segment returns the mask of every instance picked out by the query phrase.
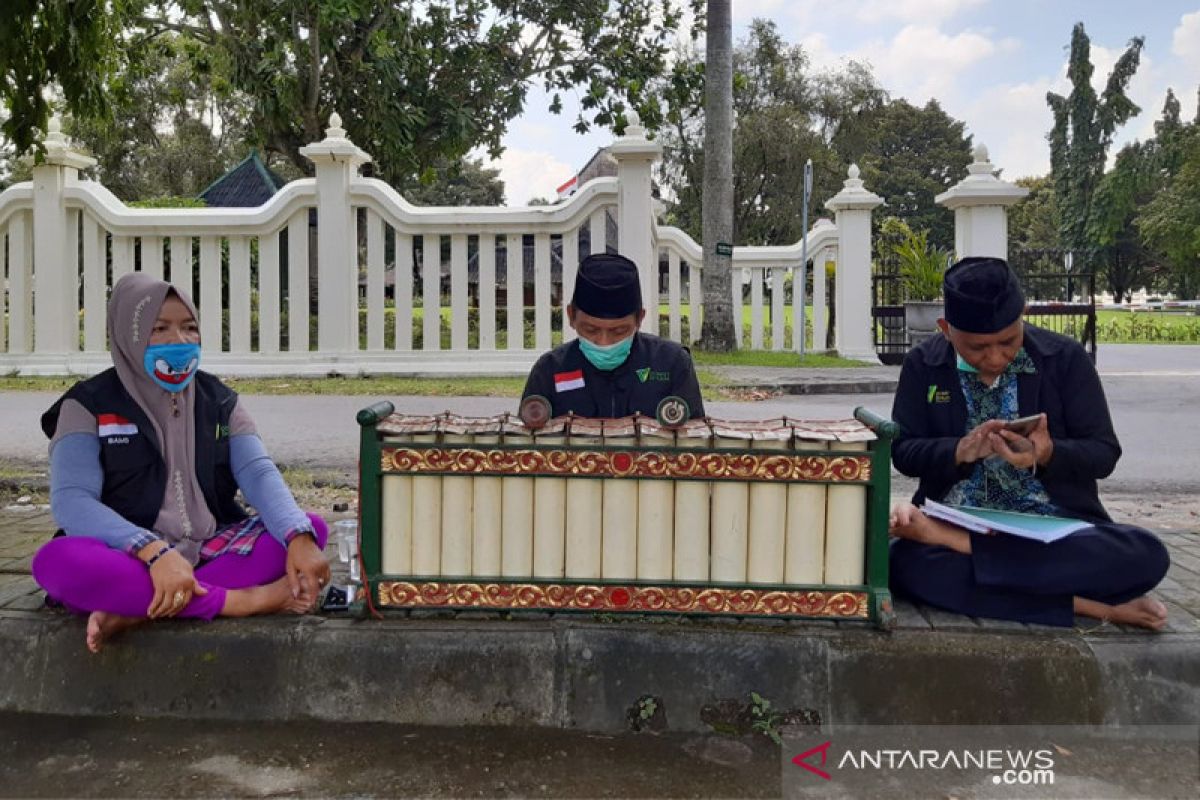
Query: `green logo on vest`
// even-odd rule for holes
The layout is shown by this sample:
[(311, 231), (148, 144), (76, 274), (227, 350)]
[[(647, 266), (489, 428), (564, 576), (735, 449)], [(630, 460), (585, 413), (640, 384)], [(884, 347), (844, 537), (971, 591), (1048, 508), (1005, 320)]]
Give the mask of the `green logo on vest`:
[(649, 382), (670, 382), (670, 375), (669, 371), (654, 371), (648, 367), (636, 369), (636, 374), (640, 382), (644, 383)]

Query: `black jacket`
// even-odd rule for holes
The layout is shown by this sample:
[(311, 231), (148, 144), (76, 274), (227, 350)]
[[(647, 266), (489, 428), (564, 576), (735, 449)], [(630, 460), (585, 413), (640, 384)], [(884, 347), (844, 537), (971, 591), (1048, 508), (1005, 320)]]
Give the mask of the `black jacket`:
[[(165, 494), (167, 478), (166, 467), (154, 429), (136, 401), (127, 393), (113, 367), (91, 378), (80, 382), (66, 392), (41, 418), (42, 429), (49, 438), (54, 436), (62, 403), (68, 399), (76, 400), (94, 416), (113, 413), (137, 425), (137, 434), (101, 437), (100, 461), (104, 476), (100, 501), (130, 521), (145, 529), (153, 529)], [(237, 400), (237, 394), (210, 374), (200, 371), (195, 378), (195, 424), (196, 475), (207, 505), (220, 525), (243, 520), (247, 514), (235, 498), (238, 488), (230, 466), (229, 421)]]
[[(634, 337), (629, 356), (623, 364), (611, 371), (599, 371), (584, 357), (577, 340), (563, 344), (540, 357), (529, 374), (523, 396), (542, 395), (551, 402), (553, 417), (570, 413), (589, 418), (616, 418), (639, 413), (653, 418), (660, 400), (672, 395), (681, 397), (689, 404), (691, 418), (703, 417), (705, 413), (697, 379), (688, 350), (677, 343), (654, 335), (637, 332)], [(566, 380), (574, 372), (582, 373), (583, 387), (566, 389)]]
[[(1098, 498), (1097, 480), (1112, 473), (1121, 453), (1099, 377), (1085, 350), (1073, 339), (1025, 323), (1024, 347), (1036, 367), (1036, 374), (1018, 374), (1018, 406), (1021, 417), (1046, 412), (1054, 449), (1050, 462), (1036, 471), (1052, 502), (1068, 515), (1094, 521), (1110, 519)], [(893, 449), (893, 463), (901, 473), (921, 479), (913, 501), (918, 504), (926, 497), (940, 501), (954, 484), (969, 475), (974, 465), (955, 466), (955, 450), (959, 439), (966, 433), (967, 409), (957, 372), (955, 352), (947, 339), (937, 335), (911, 350), (904, 361), (891, 415), (902, 429)]]

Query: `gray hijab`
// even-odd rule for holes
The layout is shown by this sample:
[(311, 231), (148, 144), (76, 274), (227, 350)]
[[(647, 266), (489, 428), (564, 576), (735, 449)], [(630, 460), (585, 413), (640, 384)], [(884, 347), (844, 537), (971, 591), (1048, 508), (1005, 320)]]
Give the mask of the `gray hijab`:
[(108, 334), (112, 359), (121, 384), (143, 411), (153, 427), (167, 471), (167, 485), (154, 530), (193, 564), (197, 562), (201, 544), (215, 533), (216, 521), (205, 502), (195, 472), (195, 381), (174, 396), (157, 385), (144, 370), (143, 361), (149, 338), (164, 300), (172, 293), (179, 298), (198, 322), (195, 306), (184, 291), (144, 273), (131, 273), (122, 277), (113, 287), (108, 306)]

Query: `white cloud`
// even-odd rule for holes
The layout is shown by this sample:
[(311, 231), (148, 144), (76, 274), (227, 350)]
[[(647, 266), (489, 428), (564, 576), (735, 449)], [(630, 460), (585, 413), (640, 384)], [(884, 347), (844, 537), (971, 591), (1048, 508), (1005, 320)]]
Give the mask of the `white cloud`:
[(560, 160), (548, 151), (520, 149), (509, 146), (498, 160), (490, 162), (488, 166), (499, 169), (501, 178), (505, 185), (505, 203), (510, 206), (526, 206), (529, 200), (537, 197), (555, 200), (557, 187), (571, 178), (581, 165), (570, 165)]
[(1179, 24), (1172, 33), (1172, 53), (1182, 60), (1190, 64), (1196, 71), (1200, 71), (1200, 11), (1182, 15)]
[(1044, 78), (1025, 83), (990, 87), (960, 112), (952, 107), (947, 112), (965, 121), (976, 145), (987, 145), (992, 163), (1003, 170), (1004, 179), (1011, 180), (1021, 177), (1043, 175), (1049, 171), (1049, 146), (1045, 137), (1052, 124), (1052, 116), (1044, 98), (1048, 90), (1062, 91), (1065, 74), (1056, 78)]
[(914, 23), (936, 24), (951, 18), (966, 10), (984, 5), (988, 0), (862, 0), (854, 4), (858, 21), (869, 23), (874, 23), (886, 20), (897, 20)]
[(929, 98), (938, 98), (944, 104), (961, 95), (963, 74), (992, 57), (1013, 52), (1019, 48), (1019, 43), (1012, 39), (995, 41), (980, 33), (968, 30), (949, 35), (936, 27), (925, 25), (909, 25), (897, 33), (890, 42), (874, 41), (846, 55), (871, 63), (877, 77), (888, 91), (917, 105), (924, 104)]

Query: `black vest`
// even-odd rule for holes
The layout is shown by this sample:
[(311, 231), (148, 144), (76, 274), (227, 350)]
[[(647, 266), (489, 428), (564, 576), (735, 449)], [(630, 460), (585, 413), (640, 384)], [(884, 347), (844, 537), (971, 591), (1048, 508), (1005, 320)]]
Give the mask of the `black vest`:
[[(69, 398), (76, 401), (113, 433), (100, 436), (100, 461), (104, 477), (100, 501), (131, 522), (145, 529), (153, 529), (168, 485), (166, 467), (154, 429), (140, 407), (123, 387), (114, 367), (72, 387), (41, 417), (41, 427), (48, 437), (54, 436), (62, 403)], [(195, 379), (195, 470), (206, 504), (220, 526), (246, 518), (246, 512), (236, 500), (237, 486), (230, 466), (229, 421), (236, 404), (237, 394), (207, 372), (197, 372)], [(136, 426), (136, 432), (129, 432), (131, 426)]]

